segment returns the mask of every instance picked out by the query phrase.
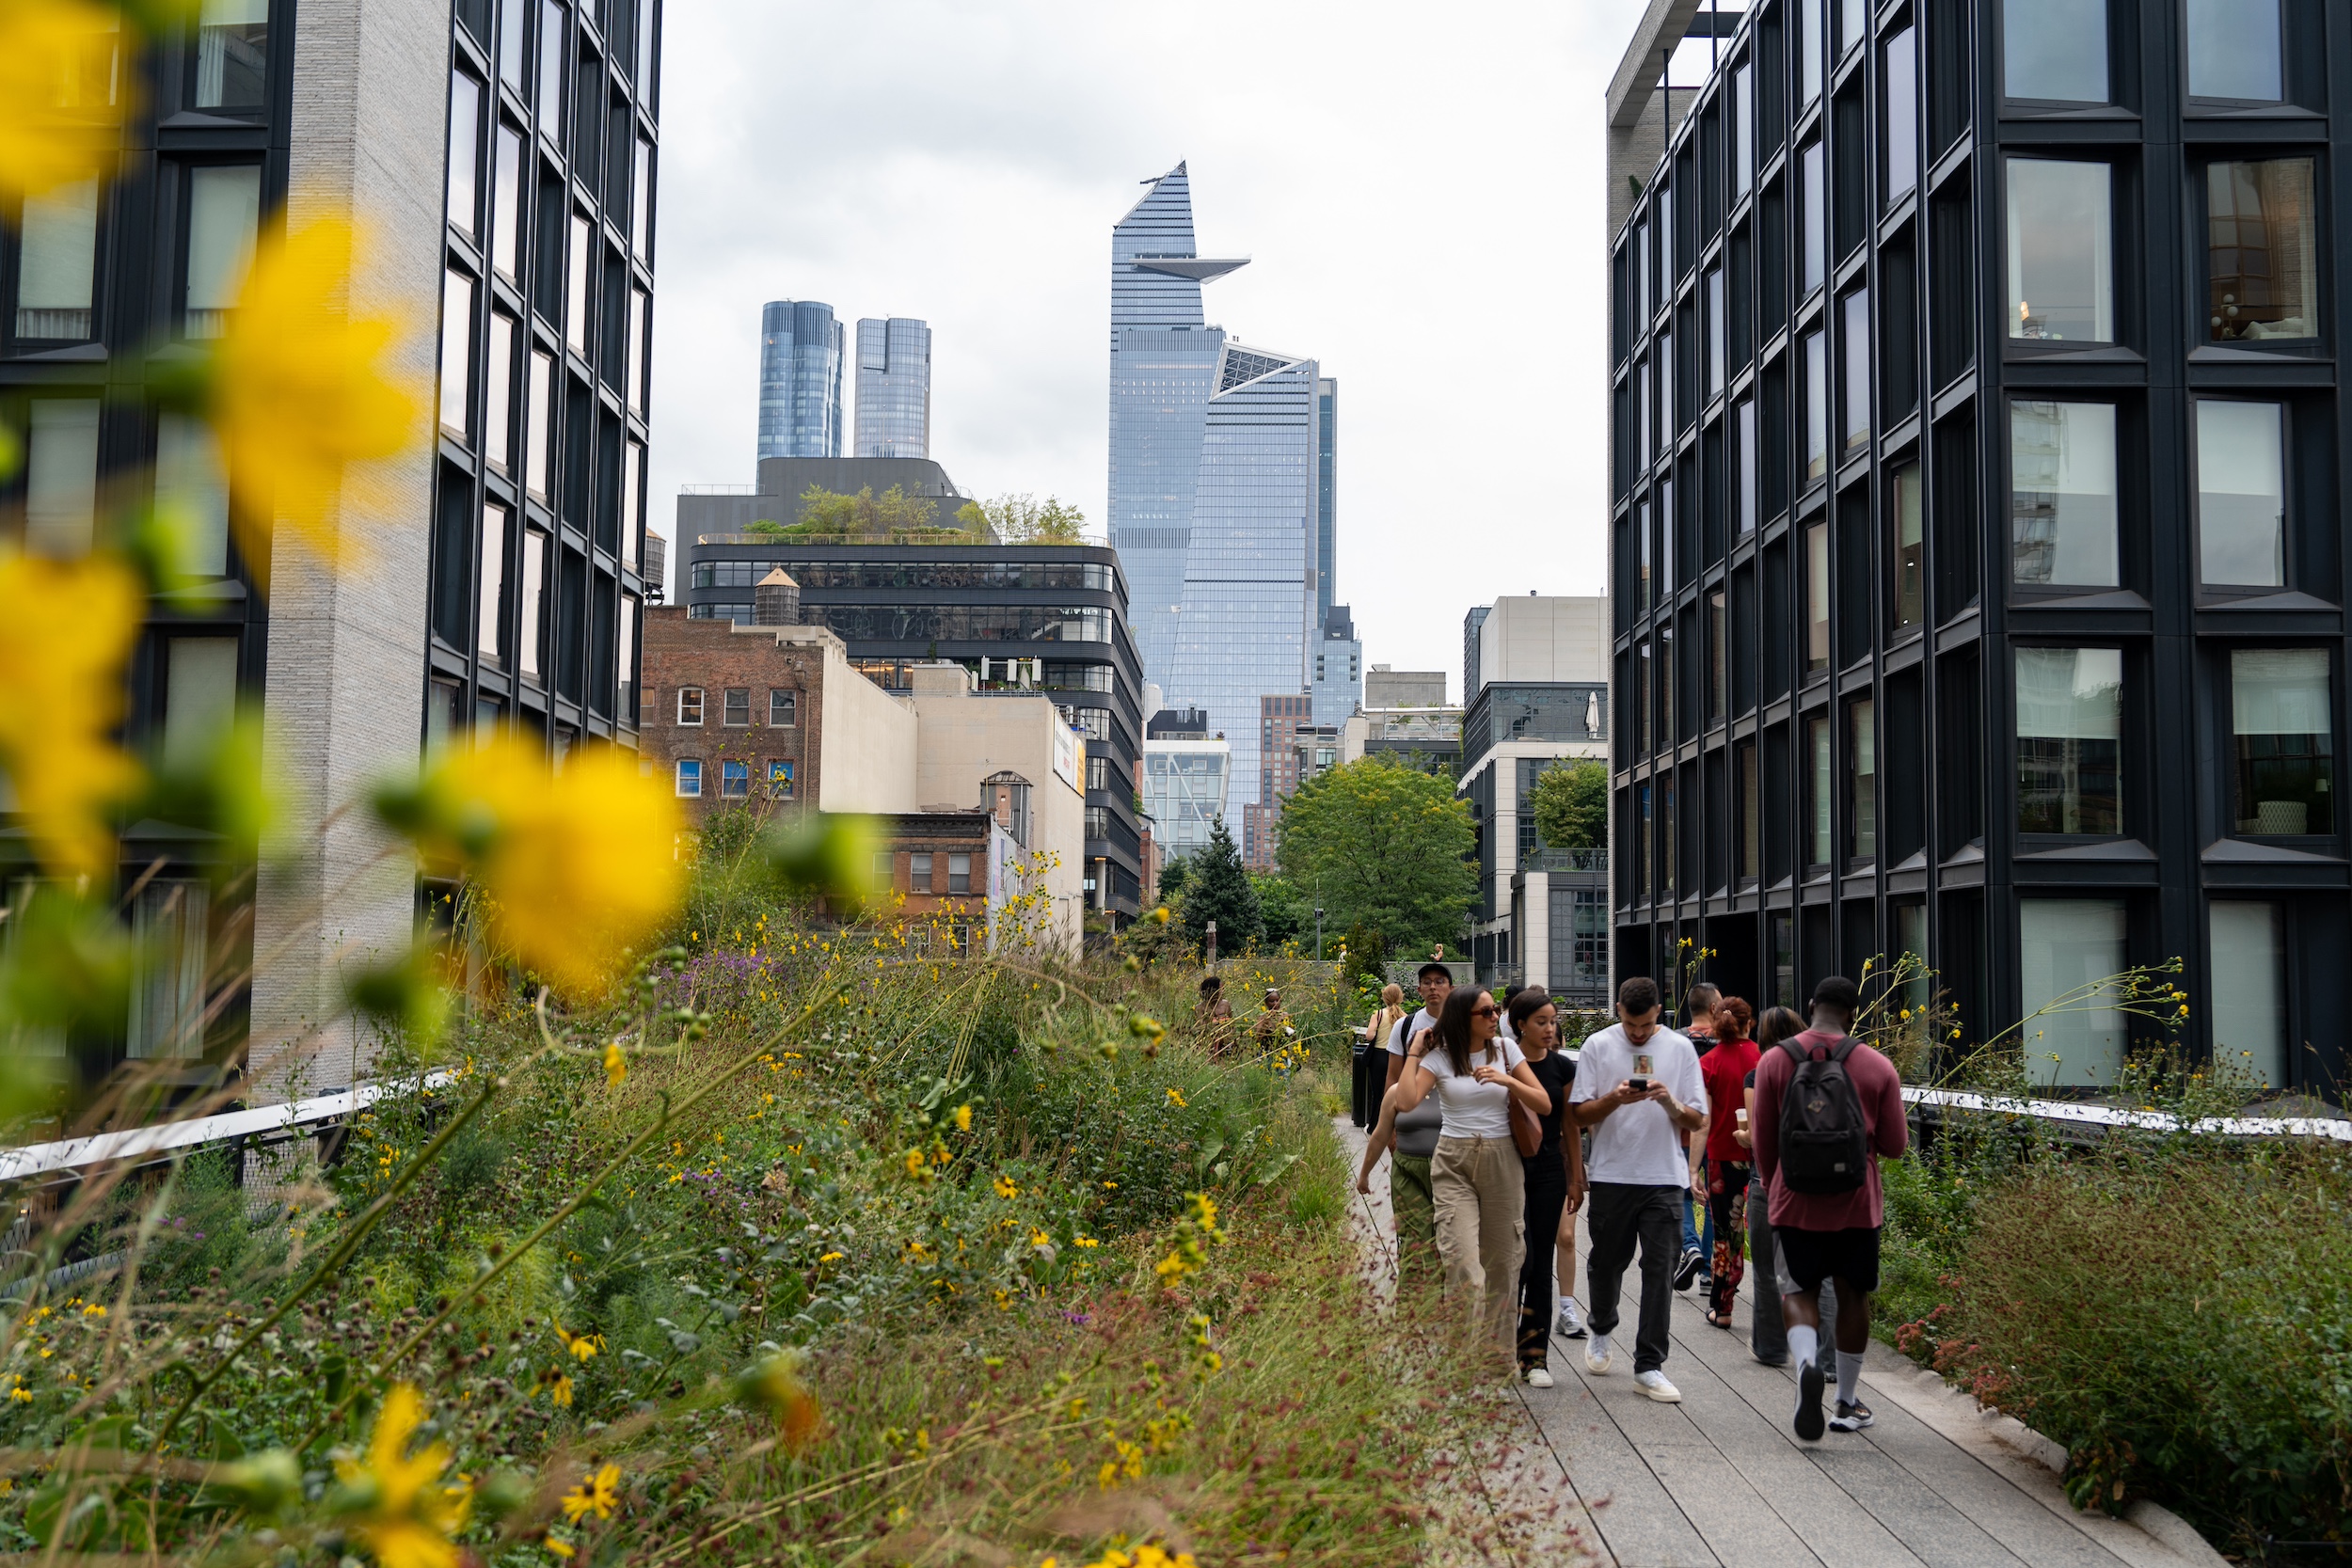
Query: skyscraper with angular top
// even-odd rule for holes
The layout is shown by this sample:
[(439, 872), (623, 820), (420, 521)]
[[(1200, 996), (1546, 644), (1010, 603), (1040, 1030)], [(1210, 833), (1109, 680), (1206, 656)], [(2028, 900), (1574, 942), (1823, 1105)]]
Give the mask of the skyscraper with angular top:
[[(1319, 367), (1313, 358), (1246, 347), (1205, 321), (1200, 286), (1247, 264), (1247, 259), (1202, 257), (1197, 249), (1185, 165), (1147, 182), (1147, 193), (1113, 229), (1108, 512), (1110, 533), (1133, 585), (1132, 620), (1147, 677), (1162, 685), (1169, 704), (1207, 709), (1212, 728), (1232, 736), (1235, 776), (1257, 777), (1260, 699), (1307, 690), (1310, 641), (1317, 623)], [(1229, 825), (1240, 836), (1239, 800), (1228, 798)]]
[(927, 458), (930, 403), (930, 329), (921, 319), (867, 317), (857, 322), (857, 365), (855, 382), (855, 426), (853, 457)]

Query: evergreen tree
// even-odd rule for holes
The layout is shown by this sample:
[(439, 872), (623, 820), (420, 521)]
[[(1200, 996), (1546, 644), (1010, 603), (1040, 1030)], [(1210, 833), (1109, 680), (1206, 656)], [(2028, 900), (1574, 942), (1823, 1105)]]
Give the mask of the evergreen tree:
[(1208, 922), (1216, 922), (1219, 953), (1235, 953), (1263, 933), (1263, 922), (1258, 896), (1230, 832), (1221, 817), (1214, 821), (1208, 845), (1189, 858), (1192, 864), (1184, 884), (1184, 911), (1186, 927), (1196, 937), (1204, 937)]

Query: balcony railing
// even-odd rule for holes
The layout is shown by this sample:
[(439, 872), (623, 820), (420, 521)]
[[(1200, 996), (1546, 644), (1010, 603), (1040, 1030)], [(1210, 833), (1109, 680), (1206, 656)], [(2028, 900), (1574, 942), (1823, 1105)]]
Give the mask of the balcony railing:
[(1581, 872), (1606, 875), (1608, 868), (1608, 850), (1604, 847), (1565, 849), (1544, 848), (1527, 851), (1522, 857), (1520, 870), (1533, 872)]

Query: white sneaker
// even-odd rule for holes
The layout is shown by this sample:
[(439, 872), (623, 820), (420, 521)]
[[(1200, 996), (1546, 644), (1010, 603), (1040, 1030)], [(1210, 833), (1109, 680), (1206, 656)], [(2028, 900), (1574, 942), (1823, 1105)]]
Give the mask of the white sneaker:
[(1530, 1366), (1522, 1369), (1522, 1379), (1529, 1387), (1547, 1389), (1554, 1386), (1554, 1379), (1545, 1366)]
[(1652, 1370), (1637, 1373), (1635, 1379), (1636, 1386), (1646, 1397), (1658, 1402), (1674, 1403), (1681, 1402), (1681, 1395), (1661, 1370)]
[(1595, 1375), (1606, 1375), (1614, 1362), (1607, 1335), (1596, 1333), (1591, 1336), (1584, 1353), (1584, 1361), (1588, 1370)]
[(1586, 1336), (1587, 1330), (1582, 1322), (1574, 1297), (1564, 1297), (1557, 1317), (1555, 1331), (1563, 1338), (1581, 1338)]

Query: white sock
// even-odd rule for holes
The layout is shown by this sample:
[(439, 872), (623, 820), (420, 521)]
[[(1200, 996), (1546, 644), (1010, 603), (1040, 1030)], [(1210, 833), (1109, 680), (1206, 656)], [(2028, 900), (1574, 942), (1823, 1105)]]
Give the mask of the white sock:
[(1837, 1398), (1842, 1404), (1851, 1405), (1858, 1402), (1859, 1382), (1865, 1358), (1862, 1353), (1849, 1353), (1839, 1350), (1836, 1354), (1837, 1376)]
[(1793, 1366), (1801, 1377), (1804, 1369), (1815, 1361), (1818, 1352), (1818, 1329), (1812, 1326), (1791, 1325), (1787, 1332)]
[(1594, 1360), (1604, 1360), (1608, 1357), (1610, 1335), (1603, 1333), (1594, 1332), (1588, 1336), (1588, 1354)]

